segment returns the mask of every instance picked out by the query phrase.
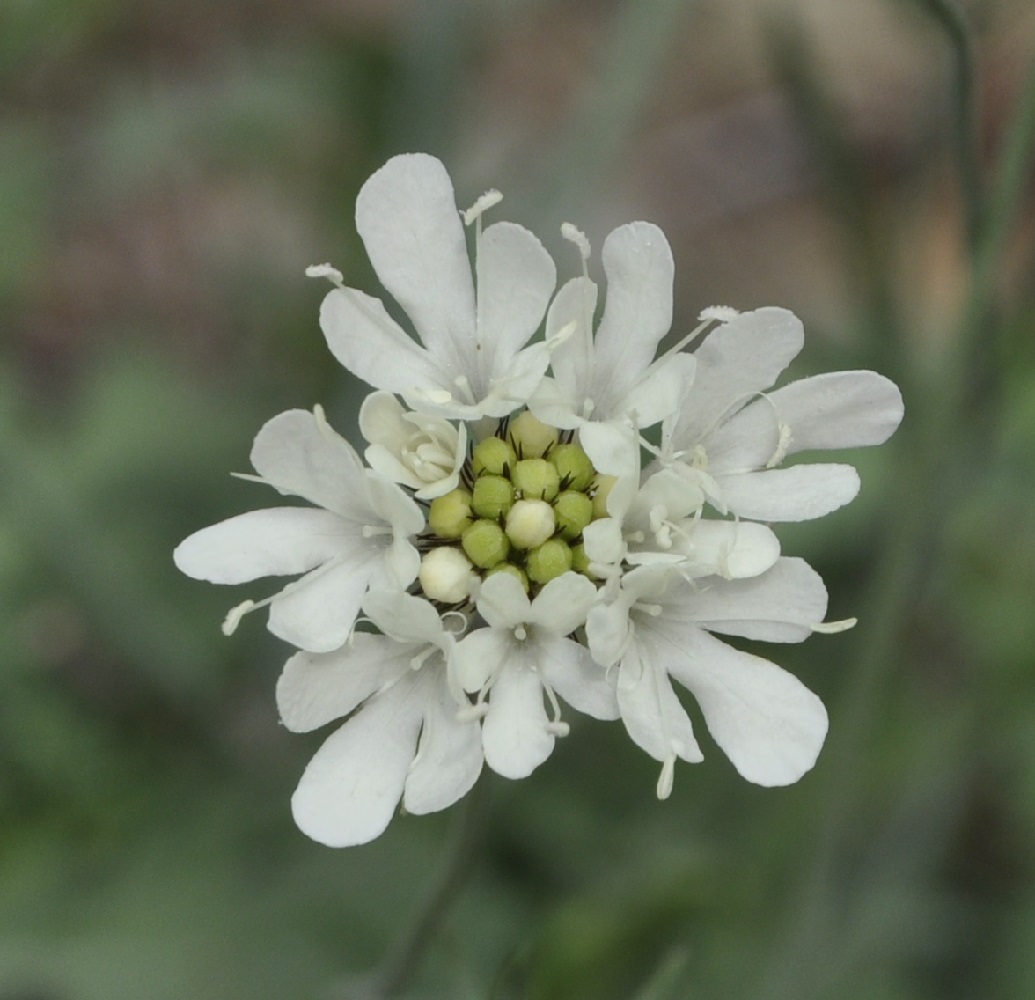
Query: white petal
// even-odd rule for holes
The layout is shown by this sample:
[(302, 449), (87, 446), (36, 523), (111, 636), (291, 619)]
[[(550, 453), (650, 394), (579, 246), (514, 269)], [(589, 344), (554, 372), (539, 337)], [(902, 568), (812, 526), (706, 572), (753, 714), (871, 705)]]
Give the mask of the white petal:
[[(560, 429), (574, 429), (582, 425), (581, 410), (581, 400), (576, 398), (575, 393), (564, 387), (558, 380), (544, 376), (528, 401), (528, 407), (539, 420)], [(551, 364), (556, 363), (556, 349), (551, 359)]]
[(617, 689), (617, 697), (622, 719), (632, 740), (657, 761), (664, 761), (674, 755), (690, 762), (698, 762), (704, 759), (694, 735), (690, 720), (671, 687), (667, 674), (655, 660), (656, 651), (649, 638), (638, 630), (629, 646), (620, 666)]
[(597, 588), (589, 579), (578, 573), (568, 571), (549, 581), (543, 588), (532, 603), (528, 620), (543, 630), (558, 635), (567, 635), (585, 623), (586, 614), (597, 597)]
[(776, 465), (786, 456), (805, 450), (846, 448), (880, 444), (897, 428), (903, 413), (902, 399), (897, 386), (871, 371), (829, 373), (797, 381), (766, 395), (745, 407), (708, 439), (709, 466), (713, 473), (750, 470)]
[(479, 612), (489, 625), (495, 628), (508, 629), (529, 621), (531, 614), (531, 604), (523, 588), (516, 578), (509, 574), (500, 573), (489, 576), (483, 583), (478, 594), (477, 606)]
[(180, 543), (174, 552), (175, 565), (186, 575), (220, 584), (236, 584), (266, 576), (293, 575), (306, 572), (353, 549), (354, 543), (342, 519), (327, 511), (300, 507), (287, 507), (248, 512), (199, 530)]
[(561, 698), (577, 710), (594, 718), (607, 720), (616, 719), (619, 715), (614, 678), (609, 678), (607, 671), (596, 662), (584, 646), (567, 638), (555, 637), (538, 643), (538, 666), (543, 677)]
[(552, 259), (540, 242), (531, 232), (516, 224), (501, 222), (490, 226), (482, 232), (477, 245), (477, 345), (475, 354), (477, 367), (483, 374), (485, 385), (492, 375), (505, 373), (511, 359), (539, 328), (556, 283), (556, 270)]
[(538, 675), (520, 660), (520, 652), (513, 650), (491, 691), (488, 712), (483, 720), (482, 735), (486, 763), (502, 776), (514, 779), (525, 777), (546, 760), (553, 748), (555, 738), (547, 728), (548, 718), (544, 707), (542, 686)]
[(672, 551), (686, 556), (690, 564), (683, 570), (694, 576), (717, 575), (731, 579), (757, 576), (772, 567), (780, 555), (780, 543), (774, 532), (764, 525), (741, 521), (721, 521), (701, 519), (687, 526), (685, 535), (674, 534)]
[(386, 591), (370, 591), (363, 600), (363, 613), (384, 633), (400, 643), (427, 643), (442, 646), (444, 632), (441, 618), (432, 604), (428, 601), (406, 593)]
[(826, 515), (854, 499), (860, 488), (859, 474), (851, 466), (836, 464), (807, 464), (736, 475), (724, 475), (717, 478), (723, 498), (731, 512), (741, 517), (764, 521), (802, 521)]
[(751, 401), (754, 395), (769, 388), (804, 345), (804, 332), (800, 320), (787, 310), (767, 307), (742, 314), (711, 332), (694, 353), (697, 363), (694, 382), (683, 402), (679, 420), (675, 424), (672, 441), (676, 449), (691, 448), (717, 426), (720, 419)]
[(309, 763), (292, 798), (292, 811), (297, 825), (309, 837), (328, 846), (341, 847), (366, 843), (382, 833), (390, 821), (401, 796), (409, 767), (413, 759), (422, 716), (420, 701), (411, 696), (412, 684), (404, 681), (367, 702), (362, 709), (328, 739)]
[(281, 639), (301, 649), (313, 652), (327, 652), (341, 647), (350, 634), (365, 592), (381, 560), (374, 555), (339, 562), (314, 571), (292, 584), (272, 599), (270, 606), (269, 629)]
[(792, 433), (788, 455), (803, 450), (859, 447), (880, 444), (889, 438), (901, 421), (904, 412), (901, 394), (893, 382), (869, 370), (827, 373), (791, 383), (771, 394), (769, 398), (781, 421), (790, 425)]
[(434, 357), (412, 340), (388, 314), (381, 301), (352, 288), (332, 290), (324, 299), (320, 311), (320, 326), (331, 352), (340, 363), (359, 378), (377, 388), (404, 395), (412, 395), (416, 391), (432, 392), (451, 387), (450, 380)]
[(375, 692), (408, 672), (414, 649), (382, 636), (358, 634), (340, 650), (323, 654), (297, 653), (288, 660), (276, 685), (276, 698), (281, 721), (292, 732), (308, 732), (347, 715)]
[(361, 406), (358, 419), (360, 432), (368, 442), (385, 446), (391, 452), (397, 454), (406, 442), (413, 429), (403, 418), (404, 408), (395, 396), (387, 392), (373, 392), (366, 396)]
[(760, 576), (737, 580), (703, 580), (671, 590), (665, 617), (693, 623), (711, 631), (770, 642), (801, 642), (811, 635), (814, 626), (824, 620), (827, 604), (827, 592), (820, 575), (801, 559), (785, 557), (777, 560), (773, 567)]
[(734, 649), (701, 631), (686, 629), (684, 655), (669, 667), (671, 674), (687, 687), (699, 703), (710, 733), (743, 777), (762, 786), (779, 786), (795, 782), (814, 765), (827, 733), (827, 714), (822, 702), (793, 676), (767, 660)]
[(461, 721), (457, 718), (458, 707), (442, 677), (436, 677), (432, 671), (425, 681), (423, 726), (416, 756), (407, 777), (403, 797), (403, 804), (408, 812), (419, 815), (437, 811), (446, 808), (468, 793), (479, 776), (482, 766), (481, 728), (478, 721), (469, 719)]
[(621, 398), (616, 407), (617, 412), (630, 417), (638, 428), (650, 427), (675, 414), (693, 379), (696, 363), (693, 355), (678, 352), (663, 357), (649, 367), (641, 379), (632, 385), (626, 395)]
[(588, 645), (595, 661), (606, 668), (610, 668), (622, 658), (630, 638), (629, 601), (621, 597), (610, 603), (594, 605), (587, 614), (586, 632)]
[[(431, 354), (459, 372), (466, 370), (466, 361), (474, 347), (475, 319), (474, 289), (463, 226), (456, 205), (452, 183), (441, 161), (424, 154), (406, 154), (392, 158), (366, 181), (356, 199), (356, 224), (369, 257), (383, 285), (409, 316), (420, 338)], [(382, 355), (382, 366), (395, 366), (395, 356)]]
[(565, 282), (554, 298), (547, 313), (546, 332), (547, 339), (553, 338), (567, 328), (572, 328), (566, 339), (555, 347), (551, 360), (553, 373), (566, 396), (574, 401), (573, 411), (582, 414), (582, 405), (593, 374), (594, 353), (592, 324), (598, 296), (598, 286), (584, 275)]
[(477, 404), (473, 411), (467, 417), (472, 419), (478, 416), (504, 417), (516, 408), (525, 404), (537, 390), (543, 378), (549, 363), (549, 349), (545, 343), (537, 342), (523, 349), (512, 358), (506, 367), (492, 379), (488, 396)]
[(602, 473), (621, 476), (639, 472), (640, 448), (638, 435), (635, 429), (627, 423), (611, 422), (583, 423), (579, 436), (580, 443), (596, 469)]
[(464, 690), (470, 693), (479, 692), (499, 668), (509, 652), (509, 638), (499, 630), (491, 628), (478, 628), (469, 633), (455, 645), (450, 661), (450, 665), (458, 682)]
[(252, 464), (262, 479), (282, 493), (302, 497), (317, 505), (338, 513), (345, 513), (351, 509), (350, 497), (359, 491), (362, 463), (352, 446), (323, 419), (308, 411), (296, 409), (279, 414), (268, 421), (256, 435), (251, 452)]
[(635, 222), (617, 228), (606, 238), (602, 251), (602, 260), (607, 278), (607, 287), (604, 312), (595, 337), (595, 369), (592, 395), (604, 413), (612, 413), (614, 406), (644, 374), (654, 358), (657, 345), (671, 326), (674, 265), (669, 245), (662, 231), (654, 225), (643, 222)]

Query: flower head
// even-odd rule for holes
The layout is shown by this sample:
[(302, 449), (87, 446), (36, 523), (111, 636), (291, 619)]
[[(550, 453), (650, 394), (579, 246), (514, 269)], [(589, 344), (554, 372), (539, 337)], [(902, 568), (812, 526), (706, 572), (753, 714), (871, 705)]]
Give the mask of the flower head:
[[(701, 326), (660, 357), (657, 348), (672, 324), (673, 255), (660, 229), (642, 221), (617, 228), (602, 245), (607, 301), (594, 328), (598, 288), (588, 277), (589, 241), (570, 225), (563, 230), (579, 249), (584, 269), (552, 298), (556, 269), (537, 239), (520, 226), (503, 222), (482, 228), (482, 215), (501, 199), (491, 190), (461, 217), (443, 164), (426, 155), (393, 157), (364, 184), (357, 201), (357, 227), (380, 281), (409, 319), (415, 339), (390, 317), (382, 301), (350, 287), (330, 264), (308, 269), (336, 285), (321, 305), (320, 323), (334, 357), (375, 388), (359, 409), (366, 463), (317, 410), (281, 413), (260, 430), (251, 453), (258, 480), (312, 504), (246, 513), (195, 533), (175, 550), (176, 563), (186, 574), (220, 583), (238, 583), (269, 575), (300, 576), (276, 594), (230, 612), (228, 634), (246, 612), (268, 604), (270, 629), (300, 650), (288, 660), (276, 690), (284, 726), (302, 732), (341, 721), (305, 770), (291, 803), (297, 823), (311, 838), (335, 846), (363, 843), (382, 833), (400, 802), (409, 814), (441, 810), (468, 792), (484, 765), (515, 780), (539, 768), (571, 727), (562, 704), (597, 719), (621, 719), (632, 740), (661, 764), (658, 796), (671, 793), (675, 760), (698, 761), (704, 756), (672, 679), (696, 698), (711, 736), (746, 779), (766, 786), (795, 782), (815, 763), (828, 721), (820, 699), (775, 664), (727, 645), (726, 638), (794, 643), (850, 623), (823, 624), (827, 590), (803, 561), (785, 556), (768, 522), (821, 516), (852, 498), (859, 485), (854, 469), (843, 464), (781, 466), (794, 452), (880, 443), (902, 418), (901, 398), (892, 383), (871, 372), (839, 372), (769, 389), (802, 345), (801, 323), (784, 309), (706, 309)], [(712, 323), (716, 326), (692, 355), (681, 348)], [(641, 437), (642, 430), (661, 424), (660, 446)], [(463, 222), (474, 227), (472, 267)]]

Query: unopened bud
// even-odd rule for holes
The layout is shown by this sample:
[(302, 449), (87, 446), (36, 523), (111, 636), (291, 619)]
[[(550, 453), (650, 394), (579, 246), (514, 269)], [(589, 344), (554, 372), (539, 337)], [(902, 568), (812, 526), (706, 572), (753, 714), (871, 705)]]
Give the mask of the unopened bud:
[(516, 490), (524, 499), (540, 499), (552, 502), (559, 492), (559, 476), (557, 470), (550, 462), (540, 458), (519, 460), (513, 469), (512, 480)]
[(549, 448), (559, 440), (559, 433), (557, 429), (541, 422), (530, 411), (525, 410), (509, 424), (509, 438), (519, 458), (541, 458)]
[(458, 539), (473, 520), (471, 505), (472, 495), (465, 489), (457, 488), (431, 502), (428, 515), (428, 523), (431, 530), (440, 538), (453, 540)]
[(517, 460), (516, 454), (509, 442), (498, 437), (486, 437), (473, 448), (472, 459), (473, 470), (476, 477), (481, 476), (486, 473), (499, 476), (508, 474)]
[(553, 504), (557, 528), (566, 540), (571, 541), (580, 535), (582, 531), (593, 519), (593, 504), (591, 499), (584, 493), (573, 490), (566, 490), (558, 495)]
[(419, 579), (423, 592), (427, 598), (449, 604), (455, 604), (463, 601), (469, 596), (474, 577), (472, 565), (463, 552), (456, 548), (444, 546), (430, 550), (423, 555), (419, 572)]
[(509, 511), (514, 501), (514, 489), (510, 481), (499, 475), (487, 474), (476, 479), (473, 489), (472, 500), (472, 508), (479, 517), (495, 520), (504, 515)]
[(530, 580), (543, 585), (572, 568), (573, 558), (571, 548), (563, 541), (557, 538), (551, 538), (529, 553), (526, 563), (526, 571)]
[(553, 535), (556, 525), (553, 508), (546, 502), (539, 500), (519, 500), (514, 504), (506, 518), (506, 533), (512, 544), (518, 549), (530, 549), (539, 546)]
[(473, 563), (480, 568), (488, 569), (496, 565), (506, 558), (510, 549), (510, 544), (504, 531), (495, 521), (485, 520), (478, 520), (465, 530), (462, 537), (462, 544), (464, 551)]
[(572, 443), (556, 445), (550, 452), (549, 461), (554, 465), (565, 488), (584, 492), (591, 484), (595, 471), (590, 459), (585, 452), (579, 445)]

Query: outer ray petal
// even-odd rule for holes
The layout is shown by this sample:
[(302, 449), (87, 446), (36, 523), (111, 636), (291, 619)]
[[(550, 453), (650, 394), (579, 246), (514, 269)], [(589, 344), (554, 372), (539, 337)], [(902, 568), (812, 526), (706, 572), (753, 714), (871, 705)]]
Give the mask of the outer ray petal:
[(276, 699), (282, 722), (292, 732), (310, 732), (336, 719), (346, 716), (373, 694), (408, 673), (414, 649), (384, 637), (360, 633), (339, 650), (329, 653), (315, 654), (299, 652), (288, 660), (276, 685)]
[(199, 530), (180, 543), (174, 551), (174, 562), (185, 575), (219, 584), (236, 584), (267, 576), (301, 574), (355, 549), (354, 540), (339, 517), (327, 511), (300, 507), (283, 507), (248, 512)]
[(292, 811), (298, 827), (312, 839), (332, 847), (352, 846), (370, 841), (380, 835), (388, 825), (399, 801), (414, 753), (422, 718), (420, 700), (412, 696), (413, 682), (403, 681), (370, 701), (327, 740), (309, 763), (292, 798)]
[(500, 651), (507, 659), (491, 692), (488, 711), (483, 721), (482, 736), (486, 763), (502, 776), (514, 779), (525, 777), (546, 760), (554, 746), (554, 737), (547, 729), (548, 718), (544, 707), (542, 685), (536, 673), (520, 660), (520, 651), (512, 648), (507, 640), (500, 639)]
[(821, 701), (796, 678), (767, 660), (733, 649), (704, 632), (687, 627), (681, 638), (685, 654), (669, 662), (668, 671), (692, 692), (700, 706), (710, 733), (743, 777), (762, 786), (786, 785), (795, 782), (814, 765), (827, 733), (827, 713)]
[(418, 749), (405, 783), (403, 802), (407, 812), (418, 815), (441, 810), (453, 804), (471, 789), (481, 772), (483, 760), (480, 725), (474, 720), (460, 721), (457, 717), (458, 706), (450, 694), (441, 674), (436, 675), (429, 663), (422, 696), (424, 704), (423, 725)]
[(339, 363), (365, 382), (377, 388), (411, 397), (416, 392), (433, 393), (451, 390), (450, 380), (438, 362), (437, 358), (414, 342), (388, 314), (382, 302), (354, 288), (333, 289), (324, 299), (320, 311), (320, 324), (330, 350)]
[(619, 712), (614, 678), (609, 678), (607, 671), (595, 662), (587, 649), (577, 642), (560, 636), (540, 641), (538, 645), (538, 666), (544, 678), (561, 698), (577, 710), (594, 718), (607, 720), (619, 718)]
[(602, 251), (602, 260), (607, 278), (606, 305), (595, 337), (595, 366), (592, 395), (603, 412), (611, 413), (615, 405), (650, 366), (659, 342), (671, 326), (674, 265), (669, 245), (662, 231), (654, 225), (643, 222), (634, 222), (615, 229), (606, 239)]
[(456, 371), (464, 371), (475, 346), (475, 306), (474, 289), (464, 230), (456, 206), (452, 183), (441, 161), (425, 154), (406, 154), (392, 158), (365, 182), (356, 200), (356, 226), (375, 270), (385, 288), (408, 314), (419, 336), (431, 354)]
[(490, 226), (482, 232), (477, 249), (477, 345), (471, 360), (473, 368), (482, 373), (482, 384), (486, 389), (493, 374), (505, 374), (510, 360), (539, 328), (556, 283), (556, 269), (552, 259), (538, 239), (524, 227), (508, 222), (501, 222)]
[(381, 564), (376, 553), (362, 558), (339, 561), (316, 570), (291, 584), (274, 597), (270, 603), (269, 630), (281, 639), (301, 649), (312, 652), (329, 652), (342, 646), (349, 637), (367, 587)]
[(827, 591), (820, 576), (801, 558), (783, 557), (767, 572), (752, 578), (728, 581), (711, 581), (705, 579), (673, 589), (667, 596), (666, 620), (695, 624), (710, 631), (770, 642), (801, 642), (811, 635), (813, 626), (823, 621), (827, 606)]
[(800, 320), (786, 309), (767, 307), (739, 315), (711, 332), (693, 354), (697, 362), (694, 382), (683, 402), (683, 408), (672, 432), (672, 446), (677, 449), (691, 448), (709, 434), (724, 416), (750, 402), (754, 395), (769, 388), (804, 345), (804, 331)]
[(716, 476), (724, 500), (731, 512), (741, 517), (763, 521), (801, 521), (823, 516), (851, 501), (858, 493), (861, 484), (856, 470), (848, 465), (815, 463), (735, 475)]

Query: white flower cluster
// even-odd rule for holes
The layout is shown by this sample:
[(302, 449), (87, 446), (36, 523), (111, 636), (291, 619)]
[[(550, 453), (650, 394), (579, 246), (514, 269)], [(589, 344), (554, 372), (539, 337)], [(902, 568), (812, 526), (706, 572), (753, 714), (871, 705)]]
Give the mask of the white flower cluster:
[[(367, 842), (383, 832), (399, 804), (417, 814), (443, 809), (469, 792), (485, 763), (506, 778), (523, 778), (543, 763), (567, 728), (561, 702), (598, 719), (621, 719), (632, 740), (661, 764), (657, 796), (670, 794), (675, 760), (700, 761), (703, 754), (672, 679), (692, 693), (711, 736), (746, 779), (770, 787), (794, 782), (813, 766), (827, 731), (827, 714), (816, 695), (775, 664), (726, 644), (724, 636), (790, 643), (852, 623), (823, 623), (828, 595), (819, 576), (801, 559), (784, 556), (768, 523), (819, 518), (853, 499), (860, 485), (855, 469), (845, 464), (783, 464), (798, 451), (880, 444), (894, 431), (904, 412), (897, 387), (872, 371), (837, 372), (770, 388), (804, 343), (801, 322), (785, 309), (706, 309), (700, 326), (672, 350), (655, 356), (672, 318), (673, 259), (662, 231), (642, 221), (619, 227), (603, 243), (606, 298), (597, 322), (598, 286), (588, 277), (589, 243), (573, 226), (562, 229), (582, 254), (582, 273), (557, 289), (555, 264), (532, 232), (505, 221), (482, 227), (482, 212), (500, 199), (493, 191), (459, 214), (450, 178), (439, 160), (420, 154), (394, 157), (365, 183), (357, 200), (357, 228), (381, 282), (412, 323), (415, 340), (376, 299), (350, 287), (328, 264), (308, 270), (336, 285), (321, 304), (320, 324), (334, 357), (375, 390), (360, 409), (366, 461), (328, 425), (321, 410), (282, 412), (259, 430), (251, 455), (257, 480), (310, 503), (250, 512), (196, 532), (176, 548), (177, 567), (192, 577), (230, 585), (266, 576), (298, 576), (276, 595), (233, 609), (223, 628), (229, 634), (246, 612), (268, 604), (270, 630), (296, 648), (277, 685), (279, 711), (287, 728), (303, 732), (345, 719), (312, 759), (291, 802), (297, 823), (311, 838), (335, 847)], [(464, 223), (475, 228), (473, 272)]]

